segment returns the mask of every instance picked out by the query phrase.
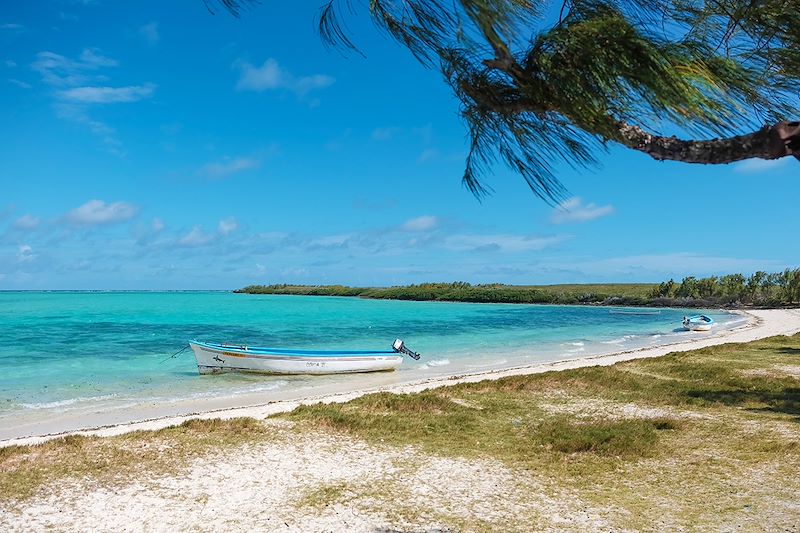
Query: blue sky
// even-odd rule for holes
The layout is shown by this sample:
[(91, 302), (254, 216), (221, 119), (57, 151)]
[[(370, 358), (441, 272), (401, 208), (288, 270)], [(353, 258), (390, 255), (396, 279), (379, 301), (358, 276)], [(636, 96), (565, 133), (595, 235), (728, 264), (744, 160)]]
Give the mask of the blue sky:
[(782, 269), (800, 264), (797, 161), (751, 162), (713, 168), (656, 162), (643, 155), (612, 147), (596, 171), (557, 170), (572, 198), (556, 210), (537, 199), (518, 176), (499, 166), (487, 182), (495, 192), (480, 203), (460, 183), (467, 142), (457, 103), (437, 72), (424, 69), (402, 48), (356, 17), (348, 23), (366, 58), (323, 48), (315, 29), (316, 2), (266, 2), (235, 19), (226, 13), (209, 14), (201, 0), (122, 2), (107, 0), (16, 2), (0, 9), (0, 289), (227, 289), (255, 283), (386, 285), (433, 281), (531, 283), (657, 281), (671, 277)]

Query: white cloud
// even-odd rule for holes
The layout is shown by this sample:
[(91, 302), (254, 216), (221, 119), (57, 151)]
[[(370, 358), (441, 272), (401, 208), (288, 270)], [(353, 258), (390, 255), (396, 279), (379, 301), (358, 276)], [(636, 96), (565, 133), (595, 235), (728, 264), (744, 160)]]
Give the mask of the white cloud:
[(102, 67), (111, 67), (118, 66), (118, 62), (111, 58), (101, 55), (99, 49), (93, 48), (87, 48), (89, 49), (84, 49), (79, 57), (82, 64), (85, 68), (90, 68), (94, 69)]
[(218, 226), (218, 232), (222, 235), (227, 235), (233, 232), (238, 228), (238, 224), (234, 217), (228, 217), (228, 218), (220, 220)]
[(245, 61), (238, 61), (233, 65), (241, 73), (235, 89), (242, 91), (252, 91), (261, 92), (266, 90), (285, 89), (294, 92), (301, 97), (311, 91), (328, 87), (335, 82), (335, 78), (328, 75), (318, 74), (307, 76), (297, 77), (281, 67), (275, 59), (269, 57), (259, 68)]
[(67, 213), (66, 220), (74, 224), (87, 226), (113, 224), (131, 219), (137, 213), (137, 208), (133, 205), (129, 203), (120, 201), (108, 204), (100, 200), (91, 200)]
[(97, 49), (84, 49), (78, 59), (73, 59), (48, 51), (39, 52), (31, 65), (32, 69), (40, 74), (43, 81), (49, 85), (60, 86), (74, 86), (82, 84), (106, 80), (106, 76), (89, 73), (104, 67), (113, 67), (119, 65), (116, 60), (101, 55)]
[(41, 222), (39, 218), (31, 215), (26, 214), (16, 220), (13, 224), (13, 228), (16, 229), (25, 231), (32, 230), (37, 228)]
[(615, 211), (612, 205), (598, 206), (592, 203), (584, 205), (581, 199), (576, 196), (565, 201), (555, 208), (550, 218), (551, 223), (555, 224), (559, 224), (571, 222), (584, 222), (610, 215)]
[(178, 244), (184, 247), (197, 247), (209, 244), (213, 239), (213, 235), (205, 234), (200, 226), (194, 226), (191, 231), (179, 239)]
[(117, 61), (101, 54), (98, 49), (88, 48), (82, 51), (78, 58), (70, 58), (48, 51), (39, 52), (30, 67), (39, 74), (45, 84), (61, 89), (53, 93), (57, 115), (61, 118), (88, 126), (91, 132), (101, 137), (109, 152), (119, 156), (124, 155), (121, 142), (115, 135), (114, 128), (88, 115), (92, 105), (114, 103), (135, 102), (153, 95), (156, 85), (149, 83), (123, 87), (112, 87), (105, 85), (109, 77), (96, 72), (103, 68), (114, 67), (118, 65)]
[(222, 178), (244, 171), (258, 167), (261, 163), (258, 159), (246, 157), (241, 157), (232, 159), (226, 159), (222, 161), (207, 164), (201, 169), (201, 173), (206, 176), (217, 179)]
[(17, 258), (18, 262), (28, 262), (33, 260), (37, 257), (33, 252), (31, 246), (27, 244), (19, 245), (18, 250)]
[(338, 234), (311, 239), (307, 244), (307, 249), (315, 250), (322, 249), (335, 249), (348, 247), (353, 236), (350, 234)]
[(476, 235), (454, 235), (447, 238), (445, 244), (447, 248), (457, 251), (499, 251), (512, 253), (541, 250), (564, 241), (568, 237), (564, 235), (542, 236), (532, 235), (498, 234)]
[(787, 157), (771, 160), (759, 159), (750, 159), (739, 162), (734, 165), (734, 171), (741, 173), (758, 173), (772, 171), (782, 168), (791, 162), (793, 158)]
[(84, 104), (96, 104), (119, 103), (135, 102), (152, 96), (156, 86), (150, 83), (139, 86), (115, 87), (97, 87), (93, 86), (77, 87), (61, 91), (58, 94), (61, 99), (72, 102)]
[(154, 21), (140, 27), (138, 30), (139, 35), (151, 46), (155, 45), (159, 42), (160, 38), (158, 27), (158, 23)]
[(405, 231), (412, 231), (416, 232), (421, 231), (427, 231), (436, 227), (438, 223), (438, 219), (436, 216), (426, 215), (407, 220), (401, 225), (401, 229)]
[(165, 225), (161, 219), (159, 218), (154, 218), (151, 223), (151, 227), (152, 231), (157, 233), (162, 231), (165, 227)]

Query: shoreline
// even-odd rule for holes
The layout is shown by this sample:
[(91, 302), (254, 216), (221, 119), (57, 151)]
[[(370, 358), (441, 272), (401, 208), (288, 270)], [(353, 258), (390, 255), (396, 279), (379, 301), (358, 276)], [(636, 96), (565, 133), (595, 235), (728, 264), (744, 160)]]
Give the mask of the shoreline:
[(343, 392), (321, 394), (294, 399), (280, 400), (245, 406), (230, 405), (187, 414), (158, 416), (137, 421), (103, 425), (99, 423), (79, 430), (38, 434), (0, 440), (0, 447), (19, 445), (33, 445), (71, 435), (98, 436), (111, 436), (137, 431), (157, 430), (176, 425), (192, 419), (228, 419), (242, 417), (263, 419), (275, 414), (291, 411), (301, 405), (320, 403), (343, 403), (365, 395), (377, 392), (390, 392), (400, 394), (407, 394), (450, 385), (488, 380), (495, 380), (510, 376), (533, 374), (592, 366), (605, 366), (628, 360), (663, 356), (672, 353), (728, 343), (748, 342), (777, 335), (790, 335), (800, 332), (800, 309), (775, 309), (767, 310), (739, 309), (733, 311), (749, 318), (747, 324), (709, 336), (701, 333), (692, 340), (607, 354), (538, 363), (516, 367), (446, 375), (398, 384), (384, 385)]

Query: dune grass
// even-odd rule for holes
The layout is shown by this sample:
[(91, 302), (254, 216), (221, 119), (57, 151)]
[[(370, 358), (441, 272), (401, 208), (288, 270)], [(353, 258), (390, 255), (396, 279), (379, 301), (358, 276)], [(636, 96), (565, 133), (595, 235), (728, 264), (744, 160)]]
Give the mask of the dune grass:
[(151, 472), (175, 472), (193, 458), (251, 442), (262, 442), (271, 438), (275, 433), (260, 422), (250, 418), (239, 418), (225, 421), (219, 419), (186, 421), (182, 424), (156, 431), (139, 431), (108, 438), (72, 435), (31, 446), (12, 446), (0, 448), (0, 494), (10, 500), (23, 500), (32, 496), (42, 487), (65, 478), (91, 478), (103, 483), (124, 482)]
[(800, 334), (793, 337), (776, 337), (751, 343), (724, 345), (604, 367), (592, 367), (451, 386), (410, 395), (374, 394), (343, 404), (305, 405), (282, 417), (295, 421), (298, 428), (311, 427), (362, 438), (379, 446), (411, 446), (429, 454), (497, 459), (515, 470), (527, 471), (552, 494), (569, 493), (596, 508), (607, 510), (621, 528), (648, 529), (659, 523), (665, 529), (717, 528), (724, 524), (747, 524), (756, 529), (780, 528), (800, 517), (792, 502), (800, 484), (800, 360)]
[[(382, 393), (365, 396), (344, 404), (322, 404), (303, 406), (284, 416), (292, 420), (351, 433), (376, 442), (420, 445), (431, 451), (456, 454), (483, 454), (518, 462), (544, 452), (583, 453), (619, 457), (647, 456), (658, 445), (658, 435), (687, 426), (688, 422), (668, 416), (651, 418), (577, 420), (573, 417), (548, 412), (541, 406), (554, 393), (567, 397), (561, 401), (598, 400), (679, 410), (684, 409), (724, 413), (781, 420), (800, 422), (800, 381), (794, 376), (775, 370), (783, 365), (800, 364), (800, 336), (778, 337), (747, 344), (729, 344), (604, 367), (600, 366), (452, 386), (410, 395)], [(774, 369), (763, 373), (752, 372), (759, 369)]]

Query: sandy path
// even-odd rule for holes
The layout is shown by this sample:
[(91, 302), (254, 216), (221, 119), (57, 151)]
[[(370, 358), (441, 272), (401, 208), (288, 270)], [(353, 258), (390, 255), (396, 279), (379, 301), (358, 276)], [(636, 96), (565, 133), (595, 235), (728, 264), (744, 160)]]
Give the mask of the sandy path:
[(683, 351), (732, 342), (747, 342), (777, 335), (791, 335), (800, 332), (800, 309), (780, 309), (776, 310), (753, 310), (740, 312), (751, 317), (749, 324), (731, 330), (697, 334), (692, 340), (673, 344), (605, 355), (552, 362), (495, 371), (480, 372), (463, 375), (447, 376), (399, 385), (374, 388), (287, 401), (277, 401), (255, 406), (234, 407), (182, 416), (171, 416), (80, 431), (39, 435), (0, 441), (0, 446), (35, 444), (70, 434), (109, 436), (139, 430), (155, 430), (178, 424), (190, 419), (197, 419), (251, 417), (262, 420), (273, 414), (290, 411), (302, 404), (346, 402), (372, 392), (387, 391), (398, 393), (410, 393), (453, 384), (501, 378), (506, 376), (532, 374), (556, 370), (562, 370), (599, 365), (605, 366), (628, 360), (662, 356), (674, 351)]
[(215, 531), (355, 532), (360, 533), (451, 532), (454, 520), (462, 530), (528, 531), (530, 526), (557, 525), (556, 531), (612, 530), (606, 509), (596, 508), (574, 495), (554, 497), (534, 474), (522, 475), (493, 460), (449, 458), (425, 455), (412, 448), (376, 447), (346, 436), (312, 432), (298, 435), (279, 421), (268, 421), (276, 433), (269, 442), (244, 446), (219, 458), (203, 457), (193, 461), (177, 475), (150, 473), (122, 483), (103, 484), (88, 478), (64, 480), (43, 489), (31, 501), (9, 506), (0, 499), (0, 530), (7, 532), (60, 531), (121, 531), (134, 532)]

